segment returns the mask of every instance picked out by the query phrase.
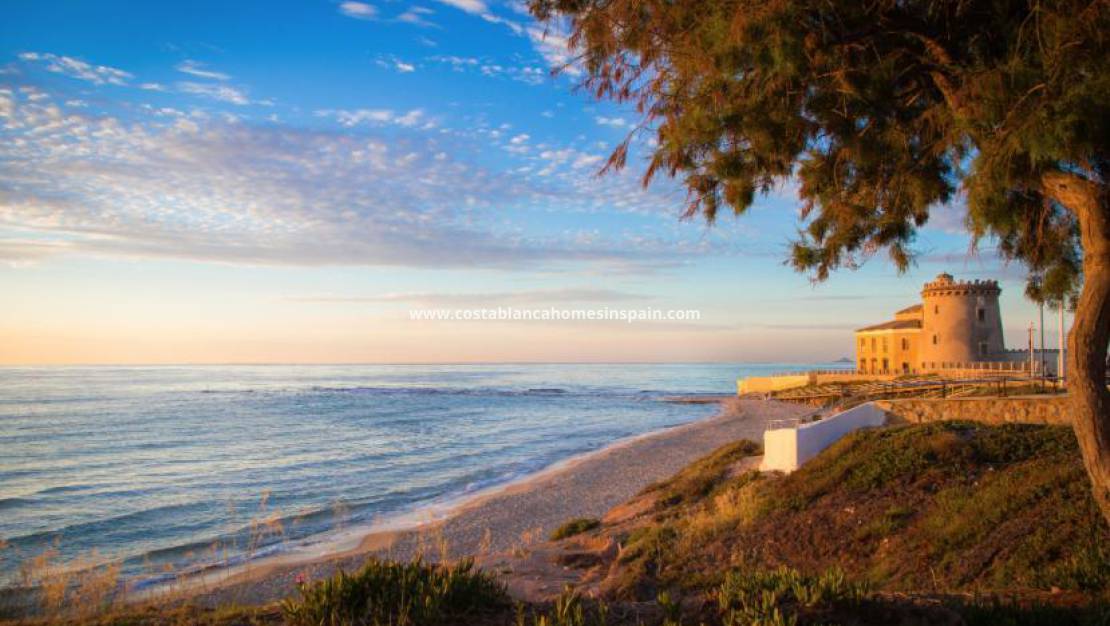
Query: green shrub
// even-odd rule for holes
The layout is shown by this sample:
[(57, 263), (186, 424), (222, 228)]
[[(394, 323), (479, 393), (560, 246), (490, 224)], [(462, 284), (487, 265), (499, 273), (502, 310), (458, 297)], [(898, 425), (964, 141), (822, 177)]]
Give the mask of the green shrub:
[(710, 494), (725, 478), (731, 465), (744, 458), (762, 454), (762, 446), (748, 440), (740, 440), (720, 447), (713, 452), (688, 466), (669, 479), (654, 484), (645, 489), (643, 493), (658, 493), (658, 506), (664, 508), (699, 500)]
[(565, 523), (556, 529), (551, 535), (551, 540), (559, 540), (586, 532), (594, 529), (600, 526), (601, 522), (595, 518), (576, 518)]
[(580, 595), (568, 585), (548, 610), (532, 611), (530, 619), (526, 619), (524, 605), (517, 605), (515, 626), (608, 626), (609, 606), (602, 601), (597, 601), (588, 606), (584, 604)]
[(731, 570), (717, 590), (718, 609), (723, 626), (745, 626), (751, 624), (765, 624), (769, 626), (786, 626), (797, 624), (803, 614), (827, 611), (833, 608), (860, 604), (868, 594), (865, 585), (849, 582), (842, 570), (831, 569), (818, 576), (807, 576), (785, 566), (774, 570)]
[(1019, 604), (1012, 602), (1004, 602), (994, 599), (984, 601), (980, 599), (962, 603), (953, 604), (948, 607), (958, 613), (966, 626), (1104, 626), (1110, 623), (1110, 606), (1100, 603), (1083, 606), (1057, 606), (1034, 603)]
[(465, 617), (505, 606), (508, 599), (504, 586), (491, 576), (475, 569), (471, 560), (465, 560), (455, 565), (432, 565), (417, 561), (403, 563), (371, 559), (358, 572), (351, 574), (342, 571), (330, 578), (299, 586), (300, 597), (287, 599), (281, 604), (287, 621), (295, 626), (418, 626), (456, 623)]

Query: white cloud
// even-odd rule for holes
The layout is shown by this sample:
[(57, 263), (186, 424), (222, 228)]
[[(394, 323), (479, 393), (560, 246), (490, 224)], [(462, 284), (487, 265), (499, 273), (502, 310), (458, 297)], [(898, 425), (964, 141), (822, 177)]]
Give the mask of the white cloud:
[(522, 133), (515, 136), (510, 139), (510, 143), (516, 145), (522, 144), (528, 141), (530, 137), (527, 133)]
[(191, 60), (185, 60), (174, 67), (180, 72), (202, 78), (214, 80), (225, 81), (231, 79), (228, 74), (211, 70), (204, 69), (204, 64)]
[(404, 73), (409, 73), (415, 71), (415, 66), (412, 64), (400, 61), (395, 61), (395, 67), (399, 72)]
[(73, 57), (58, 55), (51, 53), (25, 52), (17, 55), (23, 62), (43, 64), (48, 71), (61, 74), (98, 85), (110, 84), (115, 85), (126, 85), (134, 76), (130, 73), (121, 69), (100, 65), (95, 65)]
[(454, 7), (464, 11), (468, 13), (480, 15), (488, 12), (488, 6), (481, 0), (436, 0), (440, 3)]
[(221, 84), (186, 82), (177, 83), (178, 89), (184, 93), (201, 96), (241, 106), (250, 104), (250, 99), (239, 89), (226, 85)]
[(435, 13), (430, 9), (419, 6), (412, 6), (395, 18), (398, 21), (424, 27), (428, 27), (435, 26), (430, 22), (424, 17)]
[(604, 159), (601, 155), (583, 154), (575, 158), (572, 167), (575, 169), (579, 169), (596, 166)]
[(628, 122), (625, 119), (617, 117), (609, 117), (599, 116), (595, 118), (596, 124), (619, 128), (623, 128), (629, 126)]
[(534, 49), (543, 57), (550, 67), (555, 68), (571, 76), (577, 76), (582, 74), (582, 69), (574, 63), (574, 57), (570, 48), (568, 36), (565, 30), (553, 26), (546, 29), (535, 26), (527, 28), (527, 33)]
[[(503, 212), (548, 197), (521, 175), (484, 169), (443, 150), (435, 139), (408, 133), (375, 136), (371, 129), (349, 134), (245, 123), (228, 124), (203, 114), (122, 121), (110, 116), (66, 112), (47, 101), (31, 102), (8, 89), (10, 122), (0, 129), (0, 199), (0, 221), (45, 243), (0, 242), (0, 258), (9, 262), (31, 262), (59, 254), (178, 258), (239, 264), (380, 265), (423, 267), (514, 267), (587, 261), (626, 264), (657, 263), (656, 257), (609, 241), (579, 242), (572, 234), (529, 237), (500, 225)], [(421, 121), (423, 115), (412, 111), (403, 115), (365, 111), (362, 116), (402, 125)]]
[(461, 292), (449, 293), (409, 292), (398, 292), (364, 296), (338, 296), (332, 295), (292, 297), (288, 301), (307, 303), (353, 304), (364, 303), (396, 303), (415, 304), (427, 306), (463, 306), (469, 304), (481, 305), (540, 304), (549, 304), (575, 302), (610, 302), (651, 300), (653, 296), (625, 292), (617, 290), (590, 288), (541, 289), (506, 292), (472, 293)]
[(377, 9), (373, 6), (367, 3), (352, 1), (346, 1), (339, 4), (339, 11), (346, 16), (357, 19), (368, 20), (374, 19), (377, 14)]
[(139, 88), (145, 90), (162, 92), (167, 91), (167, 88), (163, 85), (159, 83), (149, 82), (139, 84)]
[(334, 118), (341, 126), (350, 127), (362, 125), (393, 125), (410, 128), (434, 123), (426, 120), (423, 110), (419, 109), (414, 109), (402, 114), (398, 114), (390, 109), (368, 109), (364, 108), (351, 110), (319, 110), (314, 113), (318, 116)]

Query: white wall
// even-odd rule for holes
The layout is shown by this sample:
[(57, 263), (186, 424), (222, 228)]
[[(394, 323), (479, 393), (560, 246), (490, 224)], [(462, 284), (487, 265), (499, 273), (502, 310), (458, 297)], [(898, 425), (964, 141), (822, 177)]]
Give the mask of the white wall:
[(815, 422), (801, 425), (796, 428), (768, 430), (764, 432), (764, 455), (760, 470), (792, 472), (845, 435), (861, 428), (882, 426), (886, 421), (886, 413), (870, 402)]

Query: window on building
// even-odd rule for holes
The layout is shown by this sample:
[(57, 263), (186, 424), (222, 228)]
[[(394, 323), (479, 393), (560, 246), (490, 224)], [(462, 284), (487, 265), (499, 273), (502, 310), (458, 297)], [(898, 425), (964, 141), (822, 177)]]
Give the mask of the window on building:
[(882, 371), (886, 373), (889, 369), (889, 363), (888, 359), (884, 358), (883, 360), (882, 358)]
[(910, 367), (909, 363), (903, 361), (902, 366), (902, 373), (905, 374), (909, 374), (910, 372)]
[(859, 370), (862, 372), (866, 372), (866, 359), (860, 359), (859, 364)]
[(985, 320), (985, 309), (983, 308), (978, 308), (977, 311), (977, 318), (979, 322), (984, 322)]
[(871, 359), (871, 373), (875, 373), (877, 372), (878, 364), (877, 359), (872, 358), (874, 359)]
[(887, 337), (883, 337), (882, 342), (882, 348), (884, 353), (888, 352), (889, 349), (888, 344), (888, 339)]
[(938, 336), (937, 334), (933, 334), (932, 337), (932, 341), (933, 345), (937, 345), (938, 343)]
[(861, 337), (859, 340), (859, 346), (861, 350), (865, 348), (865, 339)]
[(934, 314), (939, 314), (939, 305), (935, 305), (934, 308)]
[(988, 352), (988, 342), (979, 342), (978, 344), (979, 352), (979, 356), (982, 357), (986, 356)]
[(876, 351), (876, 338), (872, 337), (871, 340), (871, 349), (873, 352)]
[(908, 338), (902, 338), (901, 341), (901, 349), (904, 350), (908, 350), (909, 348), (909, 342)]

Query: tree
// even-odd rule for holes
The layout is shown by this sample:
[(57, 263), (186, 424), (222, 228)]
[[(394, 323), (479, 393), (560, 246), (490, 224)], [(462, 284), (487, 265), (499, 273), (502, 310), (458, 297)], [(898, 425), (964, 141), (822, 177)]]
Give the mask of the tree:
[(626, 166), (630, 143), (641, 133), (654, 134), (644, 184), (660, 173), (681, 178), (688, 191), (687, 215), (714, 220), (721, 208), (741, 215), (758, 195), (786, 177), (799, 179), (803, 221), (790, 260), (794, 267), (824, 280), (832, 269), (854, 266), (883, 249), (901, 271), (911, 263), (915, 230), (927, 222), (931, 208), (964, 194), (968, 209), (967, 226), (975, 241), (994, 240), (1003, 256), (1023, 262), (1033, 274), (1051, 278), (1060, 294), (1083, 283), (1069, 340), (1070, 391), (1075, 429), (1099, 506), (1110, 520), (1110, 395), (1106, 387), (1106, 356), (1110, 333), (1110, 50), (1110, 0), (1100, 0), (532, 0), (530, 7), (537, 19), (569, 28), (575, 62), (585, 71), (582, 86), (599, 98), (635, 104), (643, 121), (611, 155), (606, 170)]

